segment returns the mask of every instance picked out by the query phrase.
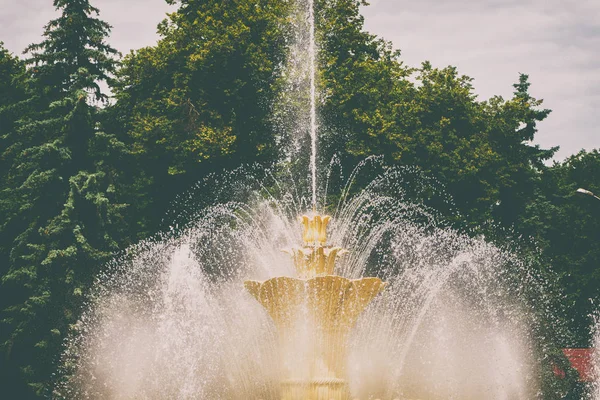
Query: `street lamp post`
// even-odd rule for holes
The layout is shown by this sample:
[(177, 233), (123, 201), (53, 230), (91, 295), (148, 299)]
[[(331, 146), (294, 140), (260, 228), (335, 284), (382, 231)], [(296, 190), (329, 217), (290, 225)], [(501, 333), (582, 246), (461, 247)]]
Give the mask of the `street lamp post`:
[(588, 190), (582, 188), (578, 188), (576, 192), (584, 195), (590, 196), (598, 200), (600, 200), (600, 197), (597, 196), (592, 192)]

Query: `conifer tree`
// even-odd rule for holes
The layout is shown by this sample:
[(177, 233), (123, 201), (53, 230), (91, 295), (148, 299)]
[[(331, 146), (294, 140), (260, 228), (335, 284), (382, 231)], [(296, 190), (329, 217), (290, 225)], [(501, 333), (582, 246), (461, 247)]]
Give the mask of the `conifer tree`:
[(111, 162), (125, 154), (123, 146), (115, 138), (98, 131), (97, 127), (102, 111), (97, 105), (106, 98), (97, 83), (106, 80), (115, 69), (117, 51), (105, 42), (111, 27), (97, 18), (99, 10), (91, 6), (88, 0), (55, 0), (54, 5), (62, 15), (46, 24), (43, 42), (31, 45), (26, 49), (28, 69), (26, 79), (29, 97), (18, 104), (21, 116), (10, 133), (12, 160), (8, 169), (5, 186), (0, 194), (3, 221), (0, 228), (10, 247), (9, 267), (2, 277), (2, 291), (9, 294), (12, 302), (2, 310), (1, 349), (6, 369), (11, 372), (18, 371), (21, 380), (8, 383), (14, 390), (20, 390), (19, 383), (26, 383), (29, 392), (20, 391), (20, 397), (49, 395), (52, 374), (56, 370), (63, 340), (69, 328), (76, 320), (84, 291), (100, 265), (117, 249), (121, 234), (121, 210), (124, 206), (116, 201), (118, 174)]
[[(18, 117), (17, 104), (24, 100), (25, 90), (22, 79), (24, 75), (25, 67), (23, 62), (6, 50), (0, 41), (0, 192), (4, 192), (7, 188), (8, 169), (13, 158), (11, 152), (12, 137), (10, 134)], [(7, 205), (4, 198), (0, 196), (0, 277), (7, 273), (9, 265), (10, 246), (6, 230), (2, 229), (5, 220), (3, 211)], [(15, 380), (15, 376), (7, 370), (4, 357), (0, 357), (0, 387), (6, 387), (7, 383)], [(0, 310), (10, 303), (10, 294), (5, 290), (0, 289)]]
[(495, 166), (499, 184), (498, 205), (494, 212), (495, 219), (506, 226), (512, 226), (518, 221), (519, 215), (523, 214), (529, 202), (533, 201), (534, 195), (534, 189), (539, 183), (540, 172), (546, 168), (544, 162), (552, 158), (558, 148), (543, 149), (538, 145), (531, 144), (538, 130), (537, 125), (549, 116), (552, 110), (539, 108), (544, 101), (533, 98), (529, 92), (530, 84), (528, 75), (520, 73), (519, 82), (513, 85), (514, 89), (514, 94), (512, 99), (504, 104), (498, 115), (503, 119), (495, 118), (489, 136), (492, 149), (500, 155)]
[[(16, 105), (25, 99), (25, 88), (23, 83), (23, 79), (25, 70), (24, 63), (5, 49), (2, 42), (0, 42), (0, 191), (6, 187), (7, 171), (12, 159), (10, 154), (11, 140), (12, 138), (10, 134), (18, 117), (16, 110)], [(5, 242), (0, 236), (0, 275), (4, 272), (4, 268), (7, 264), (6, 260), (7, 252), (3, 245)]]

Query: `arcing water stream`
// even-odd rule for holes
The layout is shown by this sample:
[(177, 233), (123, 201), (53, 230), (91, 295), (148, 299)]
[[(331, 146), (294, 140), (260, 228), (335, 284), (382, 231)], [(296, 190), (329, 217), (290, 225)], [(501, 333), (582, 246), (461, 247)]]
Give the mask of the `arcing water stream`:
[[(232, 184), (214, 183), (225, 193), (237, 199), (197, 211), (194, 221), (183, 231), (137, 245), (113, 263), (105, 275), (99, 277), (88, 305), (64, 356), (63, 382), (57, 390), (57, 397), (79, 399), (251, 399), (280, 400), (281, 356), (284, 351), (300, 378), (308, 372), (306, 355), (310, 353), (309, 325), (297, 325), (293, 352), (279, 347), (276, 327), (263, 308), (241, 285), (246, 280), (264, 281), (277, 277), (298, 277), (291, 259), (279, 250), (296, 246), (303, 241), (296, 217), (310, 206), (311, 191), (295, 187), (295, 181), (276, 181), (272, 178), (253, 179), (250, 173), (239, 172), (226, 179)], [(436, 211), (408, 202), (403, 186), (408, 182), (421, 184), (424, 191), (431, 189), (428, 182), (411, 169), (381, 169), (366, 162), (353, 176), (358, 180), (374, 175), (366, 190), (343, 196), (330, 224), (330, 241), (350, 250), (337, 264), (334, 274), (353, 279), (374, 275), (389, 283), (387, 289), (363, 312), (348, 342), (346, 368), (352, 398), (409, 399), (533, 399), (538, 388), (537, 309), (545, 307), (542, 284), (518, 258), (479, 239), (473, 239), (440, 225)], [(185, 211), (193, 210), (193, 200), (181, 200)], [(343, 192), (329, 183), (331, 193)]]

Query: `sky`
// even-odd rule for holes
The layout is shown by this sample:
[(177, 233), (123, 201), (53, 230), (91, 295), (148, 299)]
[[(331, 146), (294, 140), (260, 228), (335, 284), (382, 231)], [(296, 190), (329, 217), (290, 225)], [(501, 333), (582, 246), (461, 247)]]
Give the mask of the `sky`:
[[(559, 161), (582, 149), (591, 150), (600, 146), (600, 0), (370, 0), (370, 6), (362, 8), (367, 30), (392, 42), (394, 47), (401, 50), (403, 63), (417, 67), (423, 60), (430, 60), (435, 67), (457, 66), (459, 73), (473, 77), (475, 90), (481, 101), (497, 94), (509, 99), (520, 72), (530, 74), (530, 92), (534, 97), (544, 99), (544, 107), (554, 110), (548, 119), (540, 124), (535, 142), (545, 148), (559, 145), (561, 149), (554, 158)], [(110, 43), (124, 54), (133, 49), (154, 44), (157, 39), (156, 26), (172, 8), (163, 0), (92, 0), (92, 4), (101, 10), (101, 18), (113, 26)], [(39, 41), (45, 24), (56, 15), (51, 0), (0, 0), (0, 39), (10, 51), (19, 54), (28, 44)]]

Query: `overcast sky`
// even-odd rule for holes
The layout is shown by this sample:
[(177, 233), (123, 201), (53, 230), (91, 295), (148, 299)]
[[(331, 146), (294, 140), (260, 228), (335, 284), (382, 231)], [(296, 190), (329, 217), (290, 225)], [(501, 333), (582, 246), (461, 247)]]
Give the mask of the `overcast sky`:
[[(553, 110), (548, 120), (540, 124), (536, 142), (545, 147), (560, 145), (561, 149), (556, 158), (560, 160), (584, 148), (589, 150), (600, 146), (600, 14), (600, 0), (370, 0), (371, 5), (363, 9), (367, 30), (392, 41), (395, 47), (401, 49), (404, 62), (416, 67), (425, 59), (439, 67), (456, 65), (461, 73), (475, 78), (474, 87), (482, 100), (496, 94), (510, 97), (519, 72), (530, 74), (532, 96), (546, 100), (544, 106)], [(156, 25), (171, 8), (162, 0), (92, 0), (92, 4), (101, 9), (101, 18), (114, 25), (110, 43), (125, 54), (132, 49), (153, 44), (157, 40)], [(0, 39), (9, 50), (19, 54), (27, 44), (39, 41), (45, 23), (55, 16), (51, 0), (0, 0)]]

